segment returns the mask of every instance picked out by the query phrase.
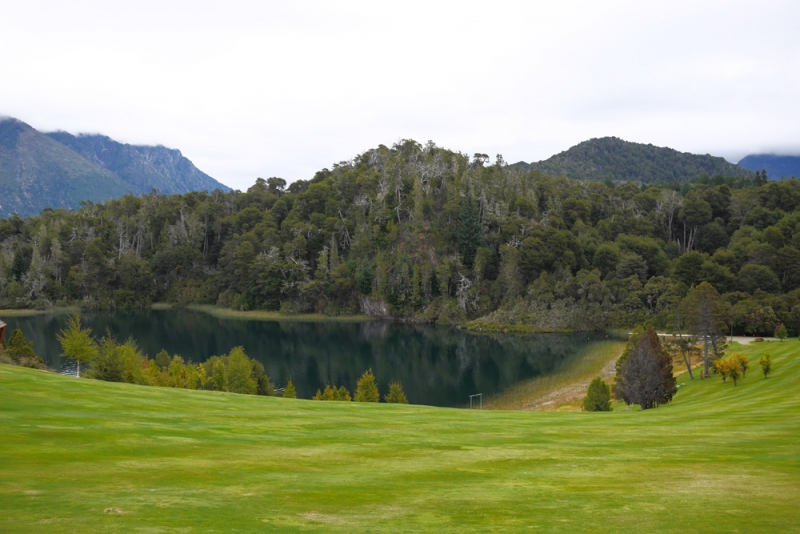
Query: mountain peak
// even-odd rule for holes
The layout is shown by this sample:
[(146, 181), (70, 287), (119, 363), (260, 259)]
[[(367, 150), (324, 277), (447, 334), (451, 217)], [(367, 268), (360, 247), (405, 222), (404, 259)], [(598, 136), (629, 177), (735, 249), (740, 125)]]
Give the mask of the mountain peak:
[(130, 193), (136, 194), (147, 193), (154, 189), (166, 194), (178, 194), (193, 191), (221, 189), (226, 191), (230, 189), (196, 168), (179, 150), (158, 146), (139, 146), (120, 143), (103, 134), (80, 134), (76, 136), (64, 131), (59, 131), (43, 134), (24, 122), (12, 117), (1, 117), (0, 122), (0, 188), (3, 192), (0, 202), (0, 217), (6, 217), (14, 211), (24, 216), (40, 212), (44, 208), (77, 208), (83, 200), (103, 201)]
[(583, 180), (637, 181), (643, 183), (663, 183), (684, 182), (704, 175), (751, 176), (753, 172), (737, 165), (727, 162), (724, 158), (680, 152), (671, 148), (627, 141), (616, 136), (589, 139), (543, 161), (528, 163), (520, 162), (513, 165), (519, 168), (537, 170), (546, 174), (562, 176)]

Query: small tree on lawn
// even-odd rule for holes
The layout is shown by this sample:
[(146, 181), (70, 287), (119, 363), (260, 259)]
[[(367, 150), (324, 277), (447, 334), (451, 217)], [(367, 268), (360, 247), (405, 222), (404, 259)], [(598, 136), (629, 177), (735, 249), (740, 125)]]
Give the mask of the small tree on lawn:
[(730, 361), (726, 360), (718, 360), (713, 363), (715, 369), (720, 375), (723, 381), (726, 382), (729, 375), (731, 366)]
[(738, 365), (741, 370), (742, 378), (746, 377), (746, 373), (749, 368), (749, 361), (747, 357), (740, 353), (735, 353), (732, 358), (734, 362)]
[(676, 381), (673, 375), (672, 358), (663, 348), (653, 327), (648, 325), (646, 329), (638, 328), (633, 333), (626, 346), (625, 350), (616, 365), (616, 374), (614, 388), (614, 394), (628, 404), (639, 404), (643, 410), (656, 407), (670, 401), (677, 390)]
[(283, 397), (286, 398), (292, 398), (292, 399), (296, 398), (296, 392), (292, 382), (291, 378), (290, 378), (285, 388), (284, 387)]
[(785, 340), (788, 336), (788, 332), (785, 326), (781, 323), (777, 325), (777, 326), (774, 333), (775, 337), (779, 339), (781, 342)]
[(408, 400), (402, 388), (402, 385), (398, 382), (394, 381), (389, 384), (389, 390), (388, 394), (384, 396), (384, 400), (388, 403), (408, 404)]
[(95, 358), (98, 352), (97, 344), (91, 335), (91, 328), (82, 329), (80, 314), (76, 314), (68, 320), (67, 327), (58, 334), (57, 338), (62, 348), (61, 356), (70, 359), (75, 360), (77, 365), (77, 376), (80, 377), (80, 362), (88, 363)]
[(364, 373), (357, 383), (357, 388), (354, 397), (354, 401), (359, 402), (380, 402), (380, 396), (379, 391), (375, 382), (375, 378), (370, 368), (369, 370)]
[(759, 359), (759, 364), (765, 377), (766, 379), (772, 370), (772, 358), (771, 354), (767, 353)]
[(736, 386), (739, 378), (741, 378), (742, 374), (742, 370), (739, 362), (734, 359), (729, 359), (731, 360), (727, 360), (728, 375)]
[(348, 402), (353, 401), (350, 392), (342, 385), (336, 392), (335, 396), (335, 400)]
[(583, 410), (588, 412), (605, 411), (611, 411), (610, 401), (611, 391), (608, 385), (601, 378), (597, 377), (591, 382), (586, 396), (583, 401)]

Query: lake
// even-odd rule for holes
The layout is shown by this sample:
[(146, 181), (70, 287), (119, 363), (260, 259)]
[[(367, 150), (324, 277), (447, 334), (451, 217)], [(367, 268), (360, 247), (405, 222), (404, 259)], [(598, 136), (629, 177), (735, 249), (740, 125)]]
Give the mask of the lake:
[[(358, 379), (365, 370), (372, 368), (383, 395), (392, 380), (400, 381), (411, 403), (439, 406), (463, 406), (469, 404), (469, 395), (482, 393), (486, 396), (499, 392), (520, 381), (553, 372), (561, 363), (601, 335), (573, 334), (487, 334), (466, 332), (455, 328), (374, 321), (368, 322), (333, 322), (271, 321), (216, 317), (201, 311), (178, 309), (126, 312), (84, 312), (83, 324), (99, 336), (109, 328), (120, 342), (132, 335), (144, 353), (152, 357), (163, 348), (188, 360), (201, 363), (211, 356), (227, 353), (235, 346), (243, 346), (248, 355), (261, 361), (276, 387), (283, 387), (291, 376), (299, 397), (310, 398), (327, 384), (343, 385), (353, 392)], [(61, 372), (74, 372), (74, 363), (60, 359), (60, 348), (56, 336), (65, 326), (69, 315), (56, 313), (22, 317), (7, 317), (8, 336), (14, 328), (21, 328), (26, 337), (34, 341), (36, 351), (50, 367)]]

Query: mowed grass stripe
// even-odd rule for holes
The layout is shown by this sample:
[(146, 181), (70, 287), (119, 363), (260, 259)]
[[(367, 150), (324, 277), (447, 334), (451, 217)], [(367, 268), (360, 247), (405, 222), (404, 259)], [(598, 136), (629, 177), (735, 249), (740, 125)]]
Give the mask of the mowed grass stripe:
[[(645, 412), (616, 405), (613, 413), (474, 411), (413, 406), (327, 403), (103, 383), (0, 365), (0, 532), (165, 532), (298, 531), (321, 532), (384, 531), (499, 531), (536, 529), (549, 532), (690, 531), (719, 532), (797, 532), (800, 497), (800, 342), (789, 342), (740, 348), (751, 357), (752, 368), (737, 387), (717, 379), (690, 382), (684, 374), (674, 403)], [(775, 374), (765, 381), (755, 361), (767, 349), (775, 356)]]

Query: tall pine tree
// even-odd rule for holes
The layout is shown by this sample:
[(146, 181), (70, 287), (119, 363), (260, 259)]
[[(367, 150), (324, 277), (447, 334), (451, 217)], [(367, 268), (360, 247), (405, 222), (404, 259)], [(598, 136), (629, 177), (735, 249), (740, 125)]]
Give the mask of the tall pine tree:
[(477, 249), (484, 245), (483, 227), (481, 222), (479, 205), (468, 191), (462, 203), (459, 219), (458, 236), (458, 248), (461, 255), (464, 265), (471, 268), (474, 262)]

